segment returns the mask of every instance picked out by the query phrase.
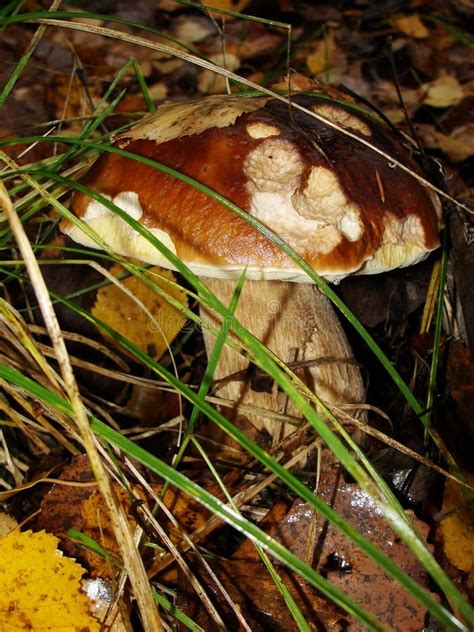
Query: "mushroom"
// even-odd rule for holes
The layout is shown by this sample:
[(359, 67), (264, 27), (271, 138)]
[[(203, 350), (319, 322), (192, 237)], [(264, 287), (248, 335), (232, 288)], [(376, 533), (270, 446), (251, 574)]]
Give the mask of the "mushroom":
[[(217, 191), (281, 237), (324, 279), (336, 282), (347, 275), (377, 273), (418, 262), (439, 245), (440, 202), (413, 177), (364, 144), (312, 116), (270, 97), (213, 96), (192, 102), (164, 104), (114, 141), (121, 148), (153, 159), (187, 175)], [(197, 273), (224, 304), (229, 304), (237, 279), (245, 272), (245, 280), (236, 315), (240, 322), (286, 363), (296, 362), (298, 375), (321, 400), (334, 405), (363, 403), (365, 396), (361, 374), (340, 323), (329, 302), (303, 270), (262, 232), (203, 192), (163, 172), (122, 156), (106, 153), (95, 164), (85, 178), (85, 184), (109, 199), (148, 228), (155, 236)], [(298, 415), (271, 383), (257, 389), (248, 376), (248, 360), (226, 344), (215, 373), (218, 395), (235, 403), (235, 417), (240, 409), (257, 428), (265, 427), (275, 440), (291, 431), (289, 424), (279, 425), (264, 410)], [(419, 169), (397, 135), (377, 119), (348, 102), (340, 102), (322, 94), (295, 94), (292, 101), (357, 135), (418, 173)], [(173, 267), (161, 253), (108, 208), (79, 191), (72, 199), (72, 211), (95, 230), (119, 254), (164, 267)], [(98, 246), (82, 230), (64, 219), (60, 228), (77, 242), (93, 248)], [(220, 319), (204, 307), (203, 316), (218, 325)], [(204, 331), (207, 351), (213, 348), (214, 338)]]

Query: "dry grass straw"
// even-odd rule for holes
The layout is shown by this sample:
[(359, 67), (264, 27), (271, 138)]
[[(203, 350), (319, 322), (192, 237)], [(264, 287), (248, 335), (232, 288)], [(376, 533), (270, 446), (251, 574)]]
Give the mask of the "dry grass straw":
[[(0, 203), (7, 216), (12, 232), (17, 242), (34, 289), (41, 312), (53, 346), (64, 385), (65, 394), (73, 406), (75, 419), (82, 444), (88, 456), (91, 467), (110, 516), (112, 528), (138, 604), (145, 629), (158, 632), (163, 629), (160, 617), (152, 596), (143, 563), (136, 546), (128, 520), (114, 492), (109, 478), (100, 458), (95, 437), (90, 428), (87, 412), (84, 406), (72, 368), (63, 336), (52, 305), (49, 293), (24, 228), (14, 209), (3, 183), (0, 184)], [(17, 166), (4, 155), (3, 159), (12, 169)], [(39, 187), (35, 182), (34, 188)]]

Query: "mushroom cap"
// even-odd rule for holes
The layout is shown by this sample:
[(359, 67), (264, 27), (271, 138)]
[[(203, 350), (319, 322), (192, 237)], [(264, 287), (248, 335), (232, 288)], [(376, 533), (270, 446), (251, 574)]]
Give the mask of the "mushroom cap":
[[(439, 200), (413, 177), (364, 144), (304, 112), (270, 97), (213, 96), (190, 102), (164, 105), (115, 140), (118, 147), (147, 157), (183, 173), (217, 191), (281, 237), (320, 275), (333, 282), (350, 274), (376, 273), (418, 262), (439, 245), (441, 210)], [(198, 275), (223, 278), (238, 277), (245, 268), (249, 279), (310, 281), (309, 276), (263, 233), (210, 196), (164, 172), (116, 154), (106, 153), (99, 158), (84, 179), (84, 184), (108, 198), (146, 227)], [(384, 124), (350, 104), (332, 100), (325, 95), (293, 95), (292, 100), (358, 136), (418, 173), (422, 173), (397, 135)], [(159, 251), (108, 208), (79, 191), (72, 198), (72, 211), (95, 230), (119, 254), (164, 267), (173, 267)], [(77, 242), (92, 247), (98, 247), (82, 230), (64, 219), (60, 228)]]

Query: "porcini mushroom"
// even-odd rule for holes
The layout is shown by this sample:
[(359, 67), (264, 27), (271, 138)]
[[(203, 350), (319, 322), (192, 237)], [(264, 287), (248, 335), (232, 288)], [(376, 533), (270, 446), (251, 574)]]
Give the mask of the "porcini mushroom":
[[(306, 113), (270, 97), (214, 96), (191, 102), (164, 105), (115, 140), (118, 146), (170, 166), (222, 194), (286, 241), (319, 275), (332, 282), (351, 274), (370, 274), (416, 263), (437, 247), (441, 208), (437, 199), (411, 176), (372, 149)], [(85, 184), (109, 199), (140, 222), (201, 277), (222, 302), (228, 305), (237, 279), (244, 270), (246, 278), (236, 315), (239, 321), (284, 361), (301, 363), (300, 376), (317, 396), (331, 404), (358, 404), (364, 401), (364, 386), (342, 328), (327, 298), (311, 283), (307, 274), (263, 233), (208, 195), (166, 173), (125, 157), (108, 153), (98, 160), (85, 178)], [(291, 97), (297, 103), (367, 141), (417, 172), (418, 168), (396, 135), (385, 125), (348, 104), (328, 99), (328, 95), (298, 95)], [(73, 194), (72, 210), (120, 254), (165, 267), (172, 267), (159, 251), (104, 205), (80, 192)], [(232, 349), (225, 347), (214, 378), (224, 379), (218, 395), (236, 402), (278, 412), (282, 405), (276, 386), (258, 393), (242, 375), (249, 362)], [(64, 220), (61, 229), (79, 243), (96, 248), (95, 242), (74, 225)], [(274, 437), (281, 435), (275, 424), (260, 413), (245, 414), (258, 428), (265, 426)], [(217, 316), (203, 309), (205, 317), (217, 322)], [(206, 334), (208, 352), (214, 343)]]

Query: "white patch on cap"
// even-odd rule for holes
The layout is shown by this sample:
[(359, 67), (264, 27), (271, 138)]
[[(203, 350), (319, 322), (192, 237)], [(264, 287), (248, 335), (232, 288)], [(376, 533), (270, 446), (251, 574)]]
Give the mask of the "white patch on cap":
[(248, 155), (244, 167), (244, 171), (249, 179), (247, 186), (250, 196), (250, 213), (280, 236), (294, 249), (300, 253), (306, 252), (312, 255), (329, 253), (339, 244), (344, 236), (351, 241), (358, 240), (362, 230), (357, 206), (349, 203), (335, 175), (325, 167), (314, 167), (303, 190), (300, 190), (304, 164), (297, 148), (290, 141), (277, 138), (271, 138), (264, 141)]
[[(137, 192), (128, 191), (120, 193), (113, 199), (108, 195), (101, 196), (111, 201), (134, 219), (138, 221), (143, 216), (143, 210), (140, 204)], [(85, 213), (82, 218), (84, 222), (89, 223), (94, 219), (107, 217), (111, 215), (118, 218), (114, 212), (97, 200), (93, 199), (88, 205)]]
[(350, 129), (360, 133), (365, 136), (371, 136), (372, 133), (369, 127), (363, 120), (341, 108), (333, 105), (326, 104), (322, 104), (313, 107), (313, 112), (345, 129)]
[(384, 220), (383, 245), (393, 245), (402, 242), (418, 246), (423, 247), (425, 242), (425, 236), (423, 227), (419, 217), (414, 214), (408, 214), (400, 219), (391, 213), (387, 213)]
[(359, 211), (357, 205), (348, 201), (336, 175), (326, 167), (317, 166), (312, 168), (305, 187), (293, 195), (293, 204), (296, 210), (303, 218), (314, 220), (323, 224), (336, 227), (349, 241), (356, 241), (361, 235), (362, 228), (359, 218)]
[[(143, 236), (139, 234), (126, 222), (115, 213), (99, 202), (92, 200), (89, 204), (84, 215), (81, 219), (88, 225), (119, 255), (130, 257), (156, 265), (170, 267), (166, 258)], [(129, 191), (120, 193), (112, 199), (108, 195), (103, 195), (137, 221), (144, 215), (137, 193)], [(62, 225), (62, 230), (74, 240), (88, 247), (97, 248), (101, 247), (81, 229), (73, 224)], [(158, 228), (150, 228), (150, 232), (171, 251), (176, 255), (176, 249), (173, 241), (168, 233)]]
[[(133, 257), (139, 260), (166, 267), (170, 267), (167, 260), (154, 245), (149, 242), (144, 236), (134, 234), (133, 239), (133, 243), (127, 256)], [(173, 241), (167, 232), (157, 228), (151, 228), (150, 231), (159, 241), (176, 255), (176, 248)]]
[(143, 210), (139, 201), (138, 193), (130, 191), (119, 193), (113, 200), (114, 204), (126, 212), (129, 216), (138, 221), (143, 215)]
[(411, 214), (399, 219), (395, 215), (387, 213), (384, 220), (384, 231), (381, 245), (374, 254), (372, 259), (366, 262), (360, 271), (361, 274), (369, 274), (382, 272), (400, 267), (404, 267), (415, 264), (427, 257), (429, 253), (425, 244), (425, 235), (422, 223), (417, 215)]
[(299, 185), (304, 166), (298, 150), (292, 142), (277, 138), (269, 138), (261, 143), (248, 155), (244, 164), (244, 172), (254, 184), (254, 188), (261, 192), (267, 192), (271, 193), (292, 191)]
[(251, 202), (251, 214), (273, 231), (279, 235), (294, 249), (300, 253), (304, 251), (312, 253), (324, 254), (333, 250), (341, 240), (341, 234), (335, 227), (326, 225), (320, 222), (303, 218), (296, 213), (291, 202), (291, 192), (283, 193), (274, 193), (254, 191)]
[(246, 127), (247, 134), (252, 138), (257, 139), (267, 138), (272, 136), (276, 136), (280, 134), (280, 129), (277, 127), (268, 123), (261, 121), (256, 121), (258, 122), (249, 123)]

